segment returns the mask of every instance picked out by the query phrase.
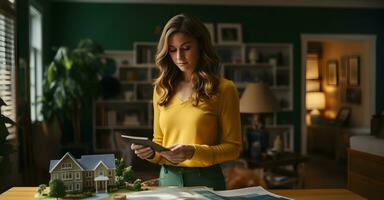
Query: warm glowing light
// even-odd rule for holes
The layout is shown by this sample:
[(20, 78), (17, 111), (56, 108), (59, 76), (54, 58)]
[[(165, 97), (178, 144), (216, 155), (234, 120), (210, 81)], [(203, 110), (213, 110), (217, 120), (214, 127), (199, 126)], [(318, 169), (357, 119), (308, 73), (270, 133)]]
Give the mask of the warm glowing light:
[(306, 95), (306, 106), (307, 110), (315, 110), (324, 109), (325, 107), (325, 96), (323, 92), (307, 92)]

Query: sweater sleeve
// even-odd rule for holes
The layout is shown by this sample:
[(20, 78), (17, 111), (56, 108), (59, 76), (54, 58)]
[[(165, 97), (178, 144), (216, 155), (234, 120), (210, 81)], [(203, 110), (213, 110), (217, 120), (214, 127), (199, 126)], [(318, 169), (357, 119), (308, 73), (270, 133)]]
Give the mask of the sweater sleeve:
[[(156, 87), (154, 88), (153, 97), (153, 108), (154, 112), (153, 132), (153, 142), (158, 144), (162, 145), (163, 141), (163, 134), (160, 127), (159, 122), (159, 113), (158, 96), (156, 91)], [(149, 159), (147, 159), (148, 161), (154, 163), (163, 164), (167, 161), (157, 152), (155, 152), (155, 154), (153, 158)]]
[(229, 83), (224, 85), (219, 98), (218, 109), (219, 128), (219, 132), (221, 129), (221, 140), (220, 144), (211, 146), (207, 145), (194, 145), (195, 149), (195, 152), (191, 160), (201, 164), (201, 166), (208, 166), (220, 163), (226, 161), (236, 159), (239, 155), (241, 151), (242, 147), (242, 141), (241, 128), (239, 106), (239, 100), (237, 90), (233, 82), (227, 82)]

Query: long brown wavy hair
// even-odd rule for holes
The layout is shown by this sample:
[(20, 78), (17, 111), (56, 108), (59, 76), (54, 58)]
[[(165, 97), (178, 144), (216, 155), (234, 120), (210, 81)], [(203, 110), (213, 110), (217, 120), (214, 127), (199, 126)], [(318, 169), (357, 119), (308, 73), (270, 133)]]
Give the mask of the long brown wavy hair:
[(171, 35), (178, 32), (186, 34), (191, 37), (195, 38), (198, 43), (199, 55), (198, 66), (196, 66), (195, 71), (192, 77), (193, 85), (191, 98), (194, 106), (198, 105), (199, 101), (205, 101), (215, 97), (218, 91), (219, 83), (219, 60), (211, 40), (209, 32), (202, 22), (195, 18), (186, 14), (178, 14), (170, 19), (166, 24), (163, 30), (157, 47), (156, 60), (156, 65), (159, 70), (159, 75), (154, 83), (157, 93), (160, 97), (157, 103), (162, 106), (167, 105), (167, 104), (176, 91), (177, 85), (182, 79), (184, 73), (175, 65), (170, 56), (168, 50), (168, 40)]

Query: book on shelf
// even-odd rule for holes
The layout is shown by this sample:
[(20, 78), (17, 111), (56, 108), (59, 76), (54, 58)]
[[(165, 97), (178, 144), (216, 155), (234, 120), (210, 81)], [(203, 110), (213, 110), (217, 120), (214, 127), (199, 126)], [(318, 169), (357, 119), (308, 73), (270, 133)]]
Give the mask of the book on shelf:
[(220, 200), (242, 200), (240, 199), (249, 200), (266, 200), (264, 199), (273, 200), (290, 200), (290, 198), (285, 197), (274, 194), (270, 192), (259, 186), (230, 190), (219, 191), (215, 191), (207, 187), (162, 187), (158, 189), (146, 191), (136, 192), (126, 194), (127, 199), (133, 199), (131, 200), (140, 199), (163, 199), (160, 197), (164, 197), (164, 199), (194, 199), (205, 200), (209, 199)]
[(121, 137), (125, 140), (131, 143), (142, 145), (147, 147), (151, 147), (153, 150), (159, 152), (168, 151), (170, 150), (158, 144), (153, 142), (153, 141), (146, 137), (131, 136), (127, 135), (121, 134)]

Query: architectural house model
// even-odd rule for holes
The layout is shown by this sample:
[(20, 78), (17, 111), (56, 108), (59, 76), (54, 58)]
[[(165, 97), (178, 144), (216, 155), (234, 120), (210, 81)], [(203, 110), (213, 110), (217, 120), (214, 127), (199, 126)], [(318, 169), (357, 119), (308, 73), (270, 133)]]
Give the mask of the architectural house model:
[(115, 184), (115, 156), (112, 154), (88, 155), (82, 155), (80, 159), (76, 159), (68, 152), (59, 160), (51, 160), (50, 162), (49, 171), (51, 176), (49, 180), (57, 179), (61, 179), (64, 183), (66, 192), (81, 191), (85, 188), (89, 188), (93, 187), (96, 189), (96, 193), (101, 192), (107, 192), (107, 187)]

